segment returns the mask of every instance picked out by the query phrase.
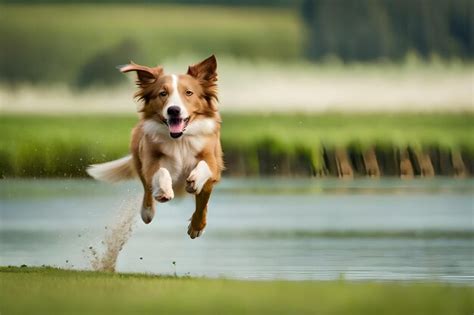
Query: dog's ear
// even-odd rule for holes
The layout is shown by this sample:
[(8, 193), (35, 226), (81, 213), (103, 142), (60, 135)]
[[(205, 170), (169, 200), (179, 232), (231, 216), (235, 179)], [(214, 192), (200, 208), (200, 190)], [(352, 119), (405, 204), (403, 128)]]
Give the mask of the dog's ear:
[(204, 90), (204, 98), (206, 99), (208, 106), (206, 110), (210, 111), (212, 113), (217, 111), (217, 103), (218, 99), (217, 94), (217, 62), (216, 57), (213, 55), (206, 59), (196, 64), (189, 66), (188, 69), (187, 74), (197, 79), (203, 88)]
[(148, 85), (154, 83), (163, 72), (163, 67), (156, 67), (152, 68), (145, 66), (143, 66), (130, 62), (130, 64), (119, 66), (116, 67), (123, 73), (132, 71), (136, 71), (137, 75), (137, 85), (141, 86)]
[(217, 81), (217, 61), (215, 55), (211, 55), (211, 56), (204, 60), (196, 64), (189, 66), (188, 69), (187, 74), (192, 76), (198, 79), (209, 81)]

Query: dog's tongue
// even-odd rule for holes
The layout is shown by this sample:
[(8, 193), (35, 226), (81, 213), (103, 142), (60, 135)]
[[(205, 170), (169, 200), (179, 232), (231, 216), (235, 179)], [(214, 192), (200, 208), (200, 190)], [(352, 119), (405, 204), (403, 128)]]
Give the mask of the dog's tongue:
[(169, 121), (169, 127), (170, 133), (182, 133), (185, 126), (183, 119), (173, 119)]

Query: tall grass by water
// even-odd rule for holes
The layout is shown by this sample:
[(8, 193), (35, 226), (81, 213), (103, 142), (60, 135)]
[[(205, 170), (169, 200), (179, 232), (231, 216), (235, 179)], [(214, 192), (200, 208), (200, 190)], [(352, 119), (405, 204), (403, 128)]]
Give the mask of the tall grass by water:
[[(381, 154), (409, 148), (414, 151), (419, 151), (435, 149), (441, 155), (445, 152), (461, 152), (468, 169), (472, 166), (474, 143), (472, 136), (474, 129), (474, 117), (471, 113), (451, 114), (420, 114), (416, 116), (407, 114), (364, 114), (350, 115), (340, 114), (300, 115), (278, 114), (229, 114), (223, 115), (222, 140), (225, 154), (228, 174), (241, 175), (289, 175), (294, 171), (300, 174), (315, 175), (322, 175), (324, 170), (330, 168), (328, 152), (341, 149), (360, 154), (374, 147)], [(120, 115), (22, 115), (9, 114), (0, 116), (0, 168), (3, 176), (56, 177), (84, 176), (87, 165), (117, 158), (128, 154), (128, 146), (131, 129), (137, 121), (137, 117)]]

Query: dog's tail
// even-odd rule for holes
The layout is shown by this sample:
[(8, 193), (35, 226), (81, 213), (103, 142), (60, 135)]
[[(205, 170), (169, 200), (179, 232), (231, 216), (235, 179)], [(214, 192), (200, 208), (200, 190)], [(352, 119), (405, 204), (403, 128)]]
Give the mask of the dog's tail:
[(137, 174), (133, 164), (132, 156), (128, 154), (128, 156), (112, 161), (100, 164), (90, 165), (86, 170), (89, 175), (97, 180), (113, 183), (120, 181), (125, 180), (131, 179), (137, 176)]

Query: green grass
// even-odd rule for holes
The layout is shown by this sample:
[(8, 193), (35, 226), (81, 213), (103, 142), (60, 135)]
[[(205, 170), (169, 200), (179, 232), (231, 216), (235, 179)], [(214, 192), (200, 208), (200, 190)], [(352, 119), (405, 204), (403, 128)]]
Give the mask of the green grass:
[[(0, 5), (0, 40), (10, 44), (0, 51), (0, 61), (3, 71), (8, 71), (7, 80), (12, 80), (26, 78), (41, 82), (74, 82), (81, 67), (92, 59), (112, 50), (124, 41), (131, 41), (127, 52), (117, 51), (107, 55), (104, 61), (113, 60), (121, 65), (131, 59), (139, 63), (154, 65), (182, 55), (193, 55), (198, 60), (213, 53), (218, 55), (249, 59), (284, 60), (294, 60), (302, 56), (302, 25), (296, 11), (271, 8), (236, 8), (192, 6), (148, 5), (92, 4), (45, 4), (41, 5)], [(18, 72), (10, 65), (21, 62), (22, 70)], [(115, 74), (115, 63), (110, 70)]]
[(83, 174), (84, 168), (91, 163), (119, 157), (126, 154), (128, 150), (129, 137), (131, 129), (137, 119), (133, 117), (114, 116), (110, 117), (102, 116), (0, 116), (0, 129), (3, 135), (0, 141), (0, 164), (5, 173), (21, 176), (40, 176), (47, 174), (57, 177)]
[[(285, 115), (281, 114), (259, 115), (227, 114), (223, 116), (222, 139), (225, 153), (229, 159), (236, 155), (243, 156), (247, 161), (248, 167), (258, 168), (257, 152), (264, 150), (270, 154), (291, 156), (302, 155), (308, 158), (316, 169), (323, 166), (322, 149), (339, 147), (362, 151), (371, 146), (377, 146), (388, 149), (410, 147), (417, 149), (436, 147), (446, 150), (462, 150), (474, 153), (474, 115), (466, 113), (456, 114), (423, 114), (415, 115), (403, 114), (393, 115), (371, 114), (348, 115), (336, 114), (310, 115)], [(127, 154), (131, 128), (136, 124), (137, 118), (130, 116), (96, 115), (64, 115), (60, 116), (44, 115), (19, 115), (9, 114), (0, 116), (0, 169), (5, 176), (83, 176), (85, 167), (90, 164), (117, 158)]]
[(458, 148), (462, 146), (468, 146), (474, 149), (474, 141), (470, 135), (474, 130), (474, 115), (467, 113), (459, 114), (367, 114), (325, 114), (293, 115), (283, 114), (261, 115), (234, 115), (224, 116), (223, 135), (223, 142), (249, 147), (266, 140), (273, 143), (274, 150), (293, 151), (300, 147), (307, 148), (313, 146), (324, 145), (330, 147), (356, 145), (364, 148), (376, 144), (386, 145), (424, 147), (422, 146), (437, 145), (447, 148)]
[(49, 268), (34, 268), (0, 267), (0, 313), (5, 314), (196, 314), (370, 314), (471, 314), (474, 308), (474, 291), (473, 287), (434, 283), (385, 283), (334, 281), (244, 281), (217, 279), (164, 277), (139, 274), (121, 274), (71, 271)]

